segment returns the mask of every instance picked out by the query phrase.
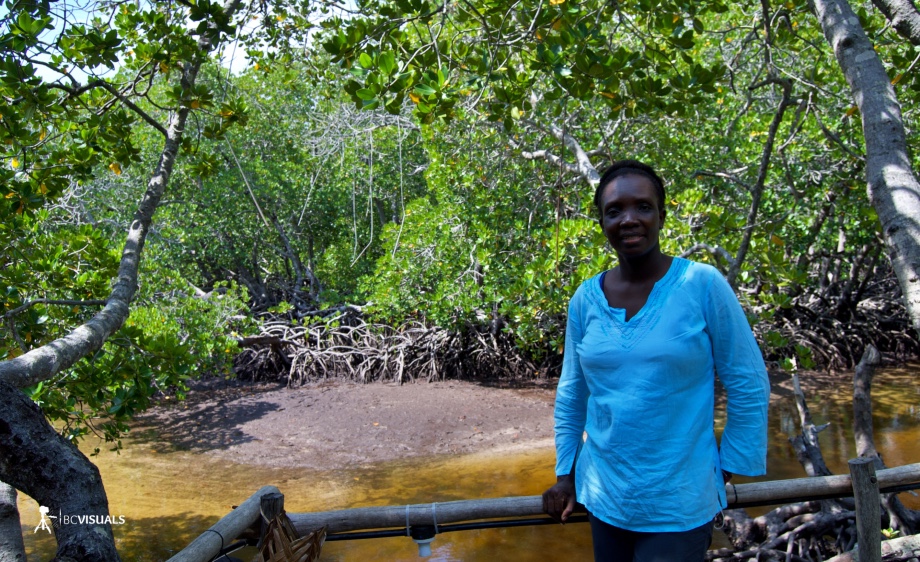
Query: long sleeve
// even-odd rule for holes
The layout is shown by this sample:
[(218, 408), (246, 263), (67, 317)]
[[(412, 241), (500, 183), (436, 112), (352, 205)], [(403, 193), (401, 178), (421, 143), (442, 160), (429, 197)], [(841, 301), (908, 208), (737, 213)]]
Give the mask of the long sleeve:
[(578, 447), (584, 432), (587, 415), (588, 390), (577, 350), (584, 334), (583, 321), (581, 313), (582, 292), (580, 288), (570, 301), (566, 329), (562, 371), (557, 390), (555, 406), (555, 439), (557, 459), (555, 472), (557, 476), (571, 473)]
[[(584, 281), (570, 301), (563, 366), (557, 393), (555, 420), (557, 460), (556, 475), (570, 474), (577, 453), (576, 485), (578, 500), (596, 517), (619, 528), (645, 532), (679, 532), (700, 526), (728, 504), (718, 467), (747, 476), (765, 473), (768, 385), (762, 358), (742, 309), (726, 281), (715, 268), (674, 257), (667, 274), (656, 282), (643, 307), (627, 321), (623, 309), (610, 306), (600, 284), (600, 275)], [(728, 391), (728, 419), (720, 447), (714, 432), (714, 378), (717, 374)]]
[(761, 353), (742, 309), (730, 286), (720, 274), (715, 274), (711, 283), (705, 310), (708, 331), (711, 339), (715, 370), (727, 393), (727, 418), (720, 445), (720, 458), (722, 469), (734, 473), (750, 476), (763, 475), (766, 471), (767, 431), (767, 414), (770, 390), (766, 370)]

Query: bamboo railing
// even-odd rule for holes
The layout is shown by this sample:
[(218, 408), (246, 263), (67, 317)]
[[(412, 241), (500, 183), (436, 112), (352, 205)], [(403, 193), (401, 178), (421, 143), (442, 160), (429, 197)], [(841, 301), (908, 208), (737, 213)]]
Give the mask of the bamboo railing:
[[(297, 533), (301, 536), (325, 526), (330, 534), (383, 529), (407, 529), (413, 526), (434, 526), (473, 521), (543, 516), (541, 496), (523, 496), (422, 504), (360, 508), (309, 513), (288, 513)], [(778, 504), (800, 501), (846, 497), (862, 494), (865, 499), (894, 488), (920, 488), (920, 463), (880, 470), (873, 474), (867, 461), (851, 461), (851, 472), (856, 477), (858, 494), (854, 494), (853, 477), (846, 475), (792, 479), (733, 485), (726, 486), (729, 508)], [(197, 538), (187, 547), (171, 558), (167, 562), (208, 562), (246, 530), (254, 526), (260, 519), (260, 504), (265, 496), (279, 493), (275, 486), (265, 486)], [(857, 475), (854, 464), (864, 471), (862, 476)], [(878, 516), (870, 514), (867, 519)]]
[(259, 521), (262, 497), (269, 494), (279, 494), (278, 487), (269, 485), (263, 487), (236, 508), (221, 519), (181, 551), (166, 562), (208, 562), (215, 558), (223, 548), (229, 546), (239, 535)]
[[(309, 513), (288, 513), (298, 533), (303, 534), (326, 525), (330, 534), (372, 529), (403, 528), (407, 526), (441, 524), (488, 519), (542, 516), (542, 496), (522, 496), (436, 503), (359, 508)], [(787, 503), (785, 502), (853, 496), (853, 491), (849, 474), (731, 485), (726, 489), (729, 508)], [(876, 478), (881, 489), (920, 483), (920, 463), (877, 471)]]

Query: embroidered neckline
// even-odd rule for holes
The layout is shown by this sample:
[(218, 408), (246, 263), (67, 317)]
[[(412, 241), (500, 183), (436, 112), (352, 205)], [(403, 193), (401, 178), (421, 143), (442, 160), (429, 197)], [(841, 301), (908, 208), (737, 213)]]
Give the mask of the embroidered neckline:
[(606, 325), (623, 348), (627, 350), (632, 348), (642, 337), (656, 326), (661, 317), (661, 310), (674, 288), (680, 284), (684, 278), (684, 273), (691, 261), (674, 256), (666, 274), (655, 283), (646, 302), (634, 316), (627, 322), (625, 318), (625, 309), (611, 307), (608, 303), (600, 284), (600, 278), (603, 272), (597, 275), (589, 281), (589, 293), (596, 306), (609, 321)]

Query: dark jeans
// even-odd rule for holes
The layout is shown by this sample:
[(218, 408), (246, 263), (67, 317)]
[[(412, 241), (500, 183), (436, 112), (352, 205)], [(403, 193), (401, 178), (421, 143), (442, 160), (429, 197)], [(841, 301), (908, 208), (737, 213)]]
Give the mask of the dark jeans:
[(670, 532), (652, 533), (629, 531), (608, 524), (589, 514), (593, 541), (594, 557), (596, 562), (702, 562), (712, 539), (713, 523), (709, 522), (697, 528), (682, 532)]

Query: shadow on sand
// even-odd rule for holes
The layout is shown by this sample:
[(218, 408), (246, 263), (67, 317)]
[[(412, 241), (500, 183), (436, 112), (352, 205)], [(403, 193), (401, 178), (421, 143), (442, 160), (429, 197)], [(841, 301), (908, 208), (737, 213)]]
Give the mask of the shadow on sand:
[(219, 399), (214, 402), (204, 401), (190, 405), (183, 403), (171, 408), (162, 408), (138, 417), (132, 433), (132, 442), (148, 446), (158, 453), (164, 453), (176, 450), (200, 451), (222, 449), (256, 440), (254, 436), (244, 433), (241, 428), (243, 424), (258, 419), (279, 408), (277, 404), (253, 399), (229, 400)]

